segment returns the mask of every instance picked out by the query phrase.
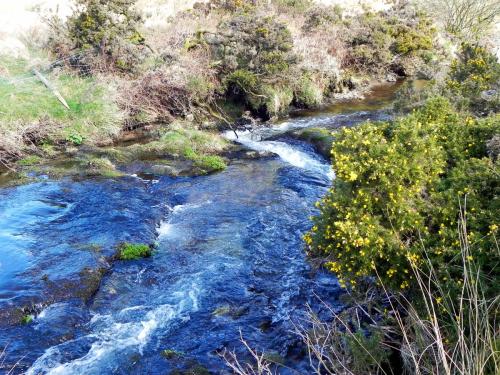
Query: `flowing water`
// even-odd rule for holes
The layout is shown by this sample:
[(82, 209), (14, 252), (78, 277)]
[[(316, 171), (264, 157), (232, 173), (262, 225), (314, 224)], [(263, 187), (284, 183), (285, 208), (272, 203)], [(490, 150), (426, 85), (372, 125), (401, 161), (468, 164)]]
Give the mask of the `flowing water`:
[[(312, 146), (288, 137), (286, 131), (309, 127), (335, 127), (355, 124), (368, 119), (384, 119), (389, 115), (381, 109), (395, 90), (391, 89), (366, 101), (363, 109), (345, 104), (343, 113), (337, 109), (298, 116), (274, 126), (228, 136), (247, 147), (259, 151), (270, 151), (278, 156), (233, 162), (225, 171), (208, 176), (188, 178), (155, 177), (147, 180), (132, 176), (118, 179), (43, 181), (0, 191), (0, 348), (6, 347), (4, 363), (0, 370), (6, 373), (18, 361), (13, 373), (42, 374), (170, 374), (176, 369), (188, 369), (203, 374), (202, 367), (215, 374), (226, 373), (227, 369), (218, 353), (225, 349), (234, 350), (243, 357), (247, 355), (240, 341), (240, 334), (257, 350), (284, 359), (286, 366), (280, 369), (281, 374), (310, 374), (304, 348), (292, 330), (305, 317), (306, 304), (323, 313), (318, 297), (339, 308), (340, 287), (332, 275), (313, 270), (304, 253), (302, 236), (310, 226), (309, 216), (316, 214), (314, 204), (325, 192), (334, 177), (327, 160), (315, 153)], [(157, 243), (152, 258), (127, 262), (110, 260), (117, 244), (123, 241)], [(18, 324), (28, 314), (35, 318), (27, 324)], [(175, 351), (166, 356), (162, 355), (163, 350)]]

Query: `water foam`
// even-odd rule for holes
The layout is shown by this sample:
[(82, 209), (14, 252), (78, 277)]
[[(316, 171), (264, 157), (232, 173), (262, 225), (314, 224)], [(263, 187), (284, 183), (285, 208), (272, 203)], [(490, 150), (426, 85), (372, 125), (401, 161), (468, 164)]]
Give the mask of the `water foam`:
[(284, 142), (275, 141), (255, 140), (256, 136), (260, 136), (260, 134), (254, 134), (248, 131), (238, 132), (238, 139), (233, 132), (227, 132), (226, 137), (256, 151), (264, 151), (271, 152), (278, 155), (282, 160), (294, 166), (320, 174), (332, 180), (335, 177), (334, 173), (329, 164), (323, 163), (304, 152)]
[[(119, 364), (121, 358), (131, 352), (138, 352), (142, 355), (143, 348), (149, 343), (155, 331), (167, 328), (172, 320), (179, 319), (184, 320), (189, 319), (189, 314), (198, 310), (198, 303), (200, 291), (196, 280), (188, 281), (184, 280), (175, 285), (175, 291), (173, 295), (178, 299), (176, 303), (159, 305), (152, 309), (141, 305), (122, 309), (121, 311), (114, 315), (109, 314), (105, 315), (95, 314), (89, 323), (92, 333), (77, 340), (80, 341), (87, 341), (92, 342), (87, 353), (81, 357), (65, 363), (62, 362), (66, 346), (75, 344), (77, 339), (50, 348), (39, 358), (25, 374), (30, 375), (46, 374), (51, 375), (102, 374), (103, 369), (111, 370)], [(135, 320), (139, 316), (144, 316), (142, 320)]]

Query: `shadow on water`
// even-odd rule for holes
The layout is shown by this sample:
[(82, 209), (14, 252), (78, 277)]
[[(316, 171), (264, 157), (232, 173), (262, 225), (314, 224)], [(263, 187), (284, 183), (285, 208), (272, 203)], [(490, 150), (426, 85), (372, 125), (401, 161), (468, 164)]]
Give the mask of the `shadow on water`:
[[(306, 353), (293, 330), (293, 323), (304, 319), (306, 303), (322, 312), (314, 294), (340, 308), (338, 297), (342, 293), (334, 276), (311, 268), (303, 249), (302, 236), (310, 227), (309, 216), (317, 213), (314, 204), (325, 192), (333, 177), (327, 162), (306, 143), (279, 136), (289, 129), (316, 126), (332, 127), (347, 122), (352, 125), (368, 118), (384, 118), (388, 113), (379, 110), (390, 99), (374, 97), (365, 103), (329, 109), (310, 116), (303, 114), (275, 126), (249, 134), (240, 134), (239, 142), (254, 150), (274, 152), (278, 157), (233, 162), (225, 172), (194, 178), (157, 177), (148, 181), (133, 177), (79, 181), (49, 181), (0, 190), (0, 315), (7, 318), (0, 323), (0, 347), (7, 346), (8, 365), (21, 359), (16, 371), (31, 374), (155, 374), (196, 367), (218, 374), (227, 370), (217, 353), (225, 348), (246, 356), (238, 337), (240, 329), (252, 347), (285, 360), (288, 369), (279, 370), (283, 374), (309, 373)], [(151, 258), (135, 261), (111, 261), (116, 245), (122, 241), (156, 243), (156, 250)], [(20, 321), (27, 312), (35, 316), (31, 323), (22, 325)]]

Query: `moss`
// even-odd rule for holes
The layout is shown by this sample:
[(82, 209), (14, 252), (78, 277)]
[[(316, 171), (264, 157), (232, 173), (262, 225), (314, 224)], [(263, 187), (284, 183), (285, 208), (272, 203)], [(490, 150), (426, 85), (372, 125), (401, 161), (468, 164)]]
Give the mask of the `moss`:
[(212, 315), (217, 316), (221, 316), (228, 315), (230, 314), (232, 310), (231, 306), (227, 305), (223, 305), (218, 307), (212, 312)]
[(159, 140), (154, 141), (144, 144), (137, 144), (122, 148), (113, 148), (106, 151), (106, 155), (122, 162), (127, 161), (132, 161), (138, 159), (153, 159), (168, 156), (174, 158), (186, 159), (192, 161), (194, 165), (206, 173), (217, 170), (222, 170), (226, 168), (226, 164), (223, 158), (215, 154), (222, 152), (230, 144), (218, 134), (196, 129), (185, 123), (177, 123), (170, 126), (169, 130), (165, 131)]
[(26, 325), (30, 324), (34, 319), (34, 316), (31, 314), (26, 314), (28, 315), (24, 315), (21, 320), (21, 324)]
[(195, 165), (207, 171), (207, 172), (214, 171), (224, 170), (227, 166), (227, 165), (223, 158), (217, 155), (205, 155), (207, 156), (202, 156), (195, 159)]
[(85, 164), (87, 168), (87, 175), (97, 175), (110, 178), (123, 176), (123, 173), (117, 171), (115, 167), (108, 158), (90, 158)]
[(134, 260), (142, 258), (149, 257), (153, 254), (150, 246), (146, 244), (134, 243), (124, 243), (119, 246), (118, 259), (123, 260)]
[(329, 160), (331, 155), (330, 151), (334, 140), (334, 137), (331, 131), (327, 129), (323, 128), (310, 128), (295, 132), (291, 135), (301, 140), (305, 141), (313, 145), (316, 150), (324, 157)]
[(38, 164), (41, 162), (41, 158), (40, 157), (35, 155), (30, 155), (32, 156), (28, 156), (18, 161), (18, 165), (25, 166), (29, 166)]
[(165, 358), (170, 360), (173, 359), (184, 356), (184, 353), (175, 350), (169, 349), (164, 349), (166, 350), (162, 350), (161, 355)]

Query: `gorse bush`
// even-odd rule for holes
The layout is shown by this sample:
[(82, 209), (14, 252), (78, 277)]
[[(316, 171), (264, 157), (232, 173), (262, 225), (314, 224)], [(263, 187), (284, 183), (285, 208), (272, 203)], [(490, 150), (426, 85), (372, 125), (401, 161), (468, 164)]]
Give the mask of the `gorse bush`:
[(457, 104), (460, 110), (470, 110), (475, 113), (481, 115), (500, 111), (500, 64), (495, 56), (483, 47), (475, 45), (463, 44), (461, 53), (458, 59), (452, 62), (449, 78), (447, 81), (447, 87), (450, 91), (449, 95)]
[(61, 55), (65, 53), (77, 51), (78, 52), (69, 62), (86, 73), (105, 70), (116, 70), (131, 73), (144, 58), (145, 40), (138, 30), (143, 18), (134, 8), (135, 0), (77, 0), (75, 9), (64, 26), (59, 22), (52, 22), (53, 29), (53, 36), (50, 42), (51, 47), (57, 54)]
[(346, 42), (350, 47), (350, 54), (347, 64), (354, 65), (357, 69), (377, 74), (392, 72), (404, 76), (413, 76), (430, 59), (437, 50), (437, 46), (435, 42), (436, 30), (430, 18), (425, 15), (410, 9), (402, 8), (389, 13), (364, 13), (348, 21), (347, 28), (355, 30), (349, 33)]
[(416, 90), (411, 82), (407, 84), (399, 91), (394, 106), (397, 112), (404, 113), (420, 106), (430, 97), (440, 95), (446, 97), (458, 111), (466, 113), (470, 112), (478, 117), (500, 112), (500, 65), (495, 55), (482, 46), (464, 43), (457, 58), (452, 61), (448, 76), (444, 78), (444, 82), (440, 79), (429, 82), (423, 87)]
[(207, 37), (207, 41), (210, 45), (215, 59), (220, 62), (219, 72), (227, 93), (231, 96), (241, 99), (245, 102), (255, 111), (267, 116), (271, 116), (287, 109), (293, 98), (290, 73), (297, 62), (297, 58), (293, 51), (293, 42), (291, 34), (285, 25), (274, 20), (270, 17), (262, 17), (252, 12), (250, 13), (237, 13), (228, 21), (223, 22), (219, 25), (217, 34)]
[(460, 273), (455, 273), (454, 262), (459, 249), (456, 237), (458, 202), (467, 197), (469, 237), (478, 244), (479, 250), (474, 257), (486, 274), (493, 272), (492, 265), (499, 260), (494, 237), (500, 210), (498, 175), (500, 171), (498, 164), (488, 157), (486, 143), (497, 133), (500, 126), (500, 118), (476, 119), (456, 115), (453, 108), (445, 98), (436, 98), (429, 101), (423, 108), (408, 116), (390, 123), (363, 125), (356, 129), (344, 129), (337, 135), (332, 151), (333, 167), (337, 174), (333, 187), (319, 205), (321, 213), (315, 220), (313, 229), (305, 238), (311, 253), (328, 258), (327, 267), (338, 275), (342, 283), (348, 282), (353, 285), (362, 278), (378, 274), (382, 281), (395, 290), (408, 289), (411, 285), (411, 265), (421, 265), (424, 255), (421, 249), (425, 248), (439, 277), (448, 283), (450, 293), (458, 291), (461, 281)]
[(294, 63), (295, 58), (292, 52), (293, 42), (290, 32), (285, 25), (274, 20), (270, 17), (261, 17), (254, 14), (238, 14), (230, 20), (219, 25), (219, 33), (213, 44), (215, 56), (221, 59), (223, 72), (231, 72), (240, 69), (249, 70), (257, 74), (269, 75), (281, 73), (285, 74), (290, 65)]

